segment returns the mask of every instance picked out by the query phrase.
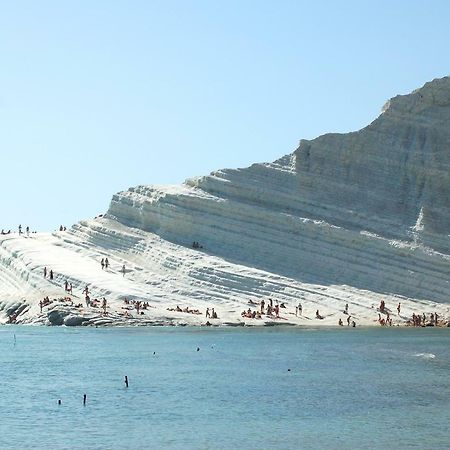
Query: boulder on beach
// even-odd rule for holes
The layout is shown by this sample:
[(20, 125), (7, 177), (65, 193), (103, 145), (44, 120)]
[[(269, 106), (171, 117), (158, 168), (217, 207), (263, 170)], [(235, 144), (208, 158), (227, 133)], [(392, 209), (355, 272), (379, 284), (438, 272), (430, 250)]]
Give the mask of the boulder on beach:
[(63, 325), (64, 323), (64, 319), (69, 313), (66, 311), (62, 311), (57, 309), (53, 309), (47, 313), (47, 317), (51, 325), (58, 326)]
[(64, 325), (69, 326), (79, 326), (83, 325), (83, 323), (89, 320), (88, 318), (77, 315), (71, 314), (64, 318)]

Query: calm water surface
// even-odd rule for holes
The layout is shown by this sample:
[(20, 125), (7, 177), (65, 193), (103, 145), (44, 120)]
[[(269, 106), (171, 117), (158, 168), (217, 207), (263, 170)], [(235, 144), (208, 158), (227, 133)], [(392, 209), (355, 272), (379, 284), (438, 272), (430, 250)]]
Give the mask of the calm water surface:
[[(95, 329), (91, 328), (0, 327), (0, 449), (54, 448), (101, 449), (198, 449), (405, 448), (450, 449), (450, 329), (350, 329), (306, 330), (289, 328), (263, 329), (137, 328)], [(123, 381), (126, 374), (131, 385), (126, 389)], [(83, 395), (87, 393), (87, 404), (83, 408)]]

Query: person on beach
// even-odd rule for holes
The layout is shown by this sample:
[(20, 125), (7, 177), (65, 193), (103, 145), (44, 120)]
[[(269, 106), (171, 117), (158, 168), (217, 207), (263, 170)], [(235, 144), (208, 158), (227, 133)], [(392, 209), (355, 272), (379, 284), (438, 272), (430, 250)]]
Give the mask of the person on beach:
[(397, 310), (399, 316), (400, 315), (401, 305), (400, 301), (397, 306)]
[(339, 318), (338, 324), (339, 326), (343, 326), (343, 322), (341, 318)]
[(350, 321), (351, 317), (352, 316), (348, 315), (347, 320), (347, 326), (351, 325), (350, 324)]
[(67, 293), (68, 289), (68, 282), (69, 281), (65, 280), (65, 290)]
[(68, 287), (68, 293), (72, 294), (73, 290), (72, 283), (70, 283)]
[(122, 267), (122, 271), (123, 277), (124, 277), (126, 270), (125, 264), (124, 263)]
[(49, 275), (50, 280), (53, 280), (53, 271), (51, 268), (50, 273), (50, 277)]
[(82, 294), (85, 294), (87, 296), (89, 293), (89, 289), (87, 284), (85, 288), (82, 292)]
[(41, 314), (43, 309), (43, 304), (42, 299), (39, 303), (40, 309)]
[(206, 318), (209, 318), (210, 317), (209, 308), (206, 309), (206, 315), (205, 313)]
[(108, 258), (105, 258), (105, 267), (107, 270), (109, 266), (109, 262)]
[(20, 224), (18, 228), (19, 234), (20, 236), (22, 233), (22, 227)]
[(300, 302), (298, 305), (298, 313), (301, 317), (302, 313), (302, 305)]
[(44, 272), (43, 270), (44, 276), (45, 279), (47, 276), (47, 269), (48, 268), (44, 267)]
[(264, 313), (265, 302), (264, 299), (262, 299), (260, 304), (261, 308), (261, 314), (265, 314)]
[(102, 306), (104, 314), (105, 315), (106, 315), (107, 301), (105, 297), (103, 297)]
[(28, 225), (26, 228), (26, 233), (28, 238), (29, 236), (29, 232), (30, 230)]
[(298, 306), (296, 306), (295, 309), (295, 315), (297, 318), (298, 314)]
[(104, 270), (105, 264), (105, 262), (103, 258), (101, 260), (101, 266), (102, 270)]
[(344, 314), (348, 314), (348, 308), (349, 306), (347, 302), (345, 306)]

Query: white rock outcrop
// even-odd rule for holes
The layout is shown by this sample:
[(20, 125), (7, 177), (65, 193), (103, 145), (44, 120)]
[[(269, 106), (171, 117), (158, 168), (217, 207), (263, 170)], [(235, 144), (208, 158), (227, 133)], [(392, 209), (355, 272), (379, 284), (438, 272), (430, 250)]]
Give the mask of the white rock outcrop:
[(385, 106), (381, 115), (367, 127), (357, 132), (345, 134), (328, 134), (310, 141), (303, 140), (293, 153), (269, 164), (255, 164), (245, 169), (217, 171), (208, 176), (187, 180), (183, 186), (140, 186), (114, 195), (107, 216), (126, 225), (155, 233), (167, 240), (183, 245), (199, 241), (207, 253), (220, 256), (230, 261), (259, 268), (301, 280), (330, 284), (344, 284), (382, 293), (392, 293), (444, 302), (449, 301), (450, 245), (450, 77), (445, 77), (428, 83), (413, 93), (393, 98)]
[[(413, 93), (393, 98), (385, 106), (381, 115), (364, 129), (354, 133), (324, 135), (310, 141), (303, 140), (295, 151), (272, 163), (255, 164), (245, 169), (221, 170), (206, 176), (189, 179), (181, 186), (138, 186), (113, 196), (108, 212), (104, 217), (79, 222), (68, 231), (27, 237), (14, 235), (0, 236), (0, 320), (13, 316), (18, 323), (79, 323), (99, 325), (133, 321), (146, 324), (202, 324), (206, 317), (172, 311), (176, 304), (206, 311), (206, 307), (215, 307), (219, 315), (218, 323), (256, 323), (241, 317), (241, 311), (268, 297), (285, 304), (283, 323), (316, 324), (315, 311), (320, 308), (323, 324), (336, 325), (345, 304), (349, 303), (352, 316), (359, 324), (377, 323), (377, 306), (383, 298), (393, 311), (400, 300), (405, 315), (395, 317), (402, 324), (415, 312), (425, 313), (438, 312), (440, 318), (448, 316), (450, 299), (450, 78), (446, 77), (428, 83)], [(108, 298), (108, 316), (104, 317), (93, 309), (73, 305), (84, 302), (82, 292), (88, 284), (93, 297)], [(64, 281), (72, 283), (74, 291), (71, 302), (55, 303), (41, 313), (37, 302), (45, 296), (64, 298)], [(131, 311), (124, 318), (123, 297), (151, 302), (143, 317)], [(43, 266), (54, 269), (55, 279), (43, 278)], [(304, 312), (301, 318), (294, 315), (294, 306), (302, 301)], [(98, 262), (107, 256), (112, 266), (103, 271)], [(272, 317), (264, 317), (259, 323), (277, 323)], [(199, 242), (199, 248), (192, 248), (192, 242)]]

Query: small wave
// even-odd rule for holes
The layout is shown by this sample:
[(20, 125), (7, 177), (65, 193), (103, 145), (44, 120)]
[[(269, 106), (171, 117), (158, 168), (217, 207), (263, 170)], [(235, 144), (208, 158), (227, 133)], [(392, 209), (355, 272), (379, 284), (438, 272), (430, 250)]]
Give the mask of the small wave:
[(431, 353), (416, 353), (418, 354), (414, 354), (414, 356), (419, 357), (425, 359), (433, 359), (437, 356), (435, 354)]

